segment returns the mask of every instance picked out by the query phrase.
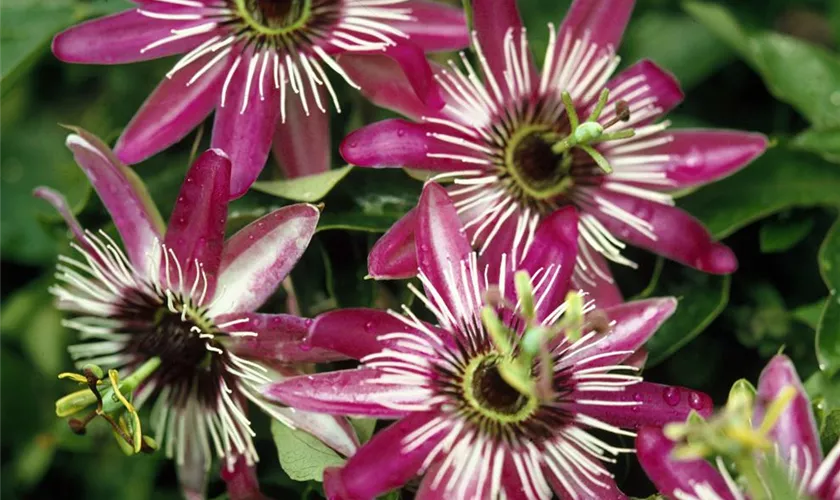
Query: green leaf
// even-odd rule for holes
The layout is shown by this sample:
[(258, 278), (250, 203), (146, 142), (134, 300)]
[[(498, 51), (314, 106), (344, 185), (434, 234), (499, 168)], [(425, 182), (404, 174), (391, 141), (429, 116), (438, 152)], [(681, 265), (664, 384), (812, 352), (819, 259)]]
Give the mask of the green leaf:
[(764, 253), (778, 253), (783, 252), (791, 248), (803, 240), (810, 232), (814, 225), (814, 220), (811, 218), (793, 217), (779, 217), (769, 219), (760, 226), (759, 239), (760, 250)]
[(689, 342), (703, 331), (723, 310), (729, 300), (730, 277), (710, 275), (671, 263), (667, 263), (664, 273), (666, 277), (660, 279), (653, 296), (675, 296), (679, 301), (676, 311), (646, 344), (649, 354), (647, 366), (653, 366), (659, 363)]
[(253, 188), (259, 191), (276, 196), (300, 202), (314, 202), (323, 198), (353, 169), (351, 165), (314, 175), (285, 180), (258, 181), (253, 184)]
[(817, 357), (821, 369), (832, 375), (840, 372), (840, 219), (839, 217), (830, 230), (820, 249), (818, 257), (819, 268), (825, 282), (829, 289), (829, 296), (817, 327), (817, 335), (816, 339)]
[(761, 32), (743, 29), (729, 11), (719, 5), (699, 2), (684, 2), (684, 7), (687, 12), (736, 50), (762, 77), (769, 91), (780, 100), (793, 106), (817, 128), (827, 128), (840, 127), (840, 58), (824, 49), (793, 37), (771, 32)]
[(814, 155), (786, 150), (782, 148), (774, 148), (741, 171), (723, 180), (705, 187), (680, 200), (680, 206), (702, 221), (716, 238), (722, 238), (753, 222), (776, 212), (795, 206), (840, 205), (840, 170)]
[(834, 163), (840, 163), (840, 128), (836, 128), (821, 130), (811, 128), (800, 133), (792, 139), (790, 146), (793, 148), (811, 152), (822, 155), (823, 158)]
[[(621, 49), (623, 60), (633, 62), (647, 58), (652, 60), (673, 73), (684, 89), (689, 89), (702, 81), (734, 58), (733, 52), (727, 44), (717, 38), (709, 29), (693, 19), (682, 14), (675, 14), (656, 11), (648, 11), (640, 16), (633, 18), (622, 41)], [(672, 42), (679, 39), (679, 43)]]
[(334, 451), (312, 435), (300, 430), (294, 430), (274, 419), (271, 424), (272, 437), (277, 448), (280, 465), (290, 478), (297, 481), (323, 480), (323, 472), (325, 468), (344, 464), (345, 460)]
[(373, 435), (377, 421), (375, 418), (351, 418), (350, 422), (355, 430), (360, 441), (363, 444), (370, 440)]
[(818, 324), (827, 300), (827, 298), (814, 303), (799, 307), (791, 312), (794, 318), (816, 330)]
[(834, 409), (825, 414), (820, 425), (820, 437), (823, 450), (831, 450), (840, 439), (840, 409)]

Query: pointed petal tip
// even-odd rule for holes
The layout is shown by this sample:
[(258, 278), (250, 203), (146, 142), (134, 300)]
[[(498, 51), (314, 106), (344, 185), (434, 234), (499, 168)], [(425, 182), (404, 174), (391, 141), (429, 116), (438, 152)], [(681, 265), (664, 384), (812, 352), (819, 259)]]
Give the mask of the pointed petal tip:
[(675, 75), (671, 72), (663, 68), (650, 59), (643, 59), (638, 63), (643, 73), (658, 73), (663, 77), (661, 81), (662, 85), (659, 90), (660, 92), (660, 100), (662, 96), (668, 96), (668, 103), (672, 100), (676, 102), (681, 102), (685, 96), (680, 84)]
[(713, 243), (707, 252), (699, 257), (694, 266), (702, 271), (714, 274), (730, 274), (735, 272), (738, 268), (738, 261), (734, 252), (727, 246), (721, 243)]

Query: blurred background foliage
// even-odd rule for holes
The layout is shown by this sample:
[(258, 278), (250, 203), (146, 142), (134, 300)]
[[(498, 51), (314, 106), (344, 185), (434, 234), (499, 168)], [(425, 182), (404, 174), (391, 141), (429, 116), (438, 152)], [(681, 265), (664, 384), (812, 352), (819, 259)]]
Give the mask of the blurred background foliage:
[[(732, 277), (707, 276), (638, 251), (630, 256), (641, 264), (639, 271), (615, 270), (627, 297), (674, 295), (681, 299), (677, 313), (650, 342), (649, 380), (706, 390), (721, 404), (731, 383), (742, 376), (754, 381), (767, 358), (782, 348), (795, 362), (817, 407), (826, 444), (837, 438), (840, 419), (840, 224), (837, 220), (840, 197), (840, 0), (726, 0), (713, 3), (639, 0), (620, 50), (625, 66), (648, 57), (673, 72), (683, 84), (687, 99), (670, 117), (676, 127), (705, 126), (760, 131), (770, 136), (773, 148), (743, 171), (721, 182), (681, 196), (677, 203), (704, 221), (713, 233), (735, 249), (742, 266)], [(49, 207), (30, 195), (34, 186), (45, 185), (61, 189), (87, 228), (107, 225), (106, 213), (63, 144), (66, 133), (58, 124), (79, 125), (112, 142), (174, 60), (105, 67), (60, 64), (49, 52), (50, 37), (58, 31), (81, 20), (130, 7), (126, 0), (4, 0), (0, 12), (0, 124), (2, 131), (0, 216), (2, 263), (2, 309), (0, 313), (2, 421), (2, 497), (7, 498), (51, 498), (59, 491), (68, 498), (179, 498), (173, 466), (158, 455), (129, 458), (122, 456), (103, 427), (84, 438), (75, 436), (54, 416), (53, 401), (69, 388), (55, 374), (72, 366), (65, 349), (71, 337), (63, 328), (47, 292), (57, 254), (68, 250), (66, 229)], [(421, 184), (400, 171), (343, 170), (336, 146), (342, 135), (365, 123), (390, 116), (344, 88), (340, 96), (345, 112), (332, 120), (334, 169), (324, 177), (299, 181), (277, 180), (278, 170), (269, 164), (260, 187), (231, 205), (231, 232), (269, 210), (291, 202), (283, 196), (326, 203), (320, 231), (293, 274), (294, 291), (306, 315), (341, 306), (391, 307), (406, 298), (403, 284), (365, 281), (367, 252), (378, 236), (416, 202)], [(306, 437), (271, 428), (265, 418), (255, 417), (262, 460), (258, 469), (265, 492), (280, 498), (319, 498), (317, 481), (293, 482), (319, 478), (318, 464), (342, 460), (305, 442)], [(209, 125), (164, 153), (136, 167), (163, 213), (169, 212), (193, 151), (208, 144)], [(538, 61), (547, 43), (546, 21), (560, 23), (569, 1), (519, 0)], [(653, 491), (630, 459), (616, 475), (628, 493), (644, 497)], [(223, 485), (214, 472), (210, 496), (223, 496)], [(292, 451), (277, 455), (270, 436)], [(360, 435), (370, 435), (372, 422), (359, 422)], [(283, 291), (268, 307), (283, 303)], [(288, 465), (303, 462), (309, 469)]]

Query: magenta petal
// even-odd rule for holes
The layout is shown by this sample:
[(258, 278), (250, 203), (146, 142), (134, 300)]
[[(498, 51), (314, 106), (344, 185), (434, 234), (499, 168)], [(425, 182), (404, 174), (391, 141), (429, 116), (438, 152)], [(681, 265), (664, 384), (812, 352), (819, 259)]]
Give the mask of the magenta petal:
[(77, 130), (77, 134), (68, 135), (66, 145), (73, 153), (75, 160), (85, 173), (108, 211), (122, 239), (127, 254), (133, 264), (145, 270), (147, 253), (160, 238), (163, 222), (145, 187), (133, 172), (120, 163), (107, 146), (94, 136), (82, 130)]
[(49, 188), (43, 187), (39, 187), (34, 190), (33, 195), (50, 203), (61, 216), (78, 244), (89, 252), (90, 255), (95, 257), (96, 253), (86, 241), (85, 232), (79, 223), (69, 206), (65, 197), (60, 193)]
[[(766, 409), (780, 394), (786, 387), (791, 386), (796, 390), (796, 395), (782, 413), (770, 433), (784, 461), (801, 470), (808, 464), (813, 467), (823, 459), (820, 440), (810, 401), (790, 359), (783, 355), (776, 355), (768, 363), (759, 377), (754, 420), (756, 426), (763, 420)], [(809, 458), (805, 458), (806, 453)]]
[(324, 489), (328, 499), (357, 500), (368, 500), (404, 484), (418, 473), (426, 457), (446, 434), (444, 429), (429, 436), (420, 444), (410, 450), (406, 449), (405, 438), (437, 417), (438, 413), (414, 413), (376, 434), (368, 443), (359, 449), (341, 469), (328, 469), (325, 473)]
[(615, 51), (619, 45), (634, 6), (634, 0), (574, 0), (559, 29), (558, 40), (562, 41), (567, 34), (572, 40), (585, 39), (589, 42), (605, 48), (610, 47)]
[(411, 43), (428, 52), (457, 50), (467, 47), (470, 41), (464, 14), (462, 9), (435, 2), (423, 0), (409, 0), (400, 4), (399, 8), (410, 9), (413, 19), (409, 21), (390, 21), (389, 24), (408, 35)]
[[(329, 121), (329, 113), (322, 113), (318, 110), (313, 111), (307, 116), (299, 99), (287, 99), (287, 114), (285, 122), (278, 122), (274, 136), (272, 146), (274, 156), (286, 178), (291, 179), (325, 172), (329, 170), (331, 162), (331, 151)], [(321, 91), (323, 103), (326, 98)]]
[(662, 494), (670, 498), (675, 498), (678, 490), (691, 495), (695, 494), (694, 485), (706, 485), (723, 500), (735, 500), (725, 481), (718, 471), (706, 461), (701, 459), (689, 460), (677, 460), (670, 457), (675, 444), (663, 435), (661, 428), (651, 427), (645, 427), (639, 430), (636, 440), (636, 447), (638, 460), (648, 476)]
[(193, 83), (189, 83), (196, 73), (209, 63), (214, 55), (208, 54), (173, 74), (171, 78), (165, 78), (147, 99), (120, 136), (115, 147), (115, 152), (122, 161), (131, 164), (140, 162), (179, 141), (204, 120), (217, 105), (222, 86), (223, 76), (228, 67), (227, 61), (217, 63)]
[(399, 418), (405, 415), (407, 411), (393, 409), (386, 403), (420, 403), (429, 397), (427, 393), (419, 391), (414, 395), (406, 393), (409, 389), (403, 386), (379, 384), (375, 381), (384, 374), (378, 369), (361, 367), (357, 369), (335, 371), (321, 374), (295, 377), (263, 387), (261, 391), (265, 398), (282, 403), (300, 410), (340, 415), (385, 418)]
[[(675, 311), (677, 304), (676, 299), (670, 297), (642, 300), (629, 302), (601, 310), (613, 326), (608, 333), (598, 335), (591, 341), (594, 345), (563, 359), (564, 363), (575, 364), (575, 370), (603, 366), (615, 365), (629, 357), (642, 346)], [(616, 353), (621, 351), (628, 353), (615, 356), (599, 356), (611, 352)]]
[[(621, 100), (626, 102), (630, 110), (630, 117), (626, 127), (637, 127), (649, 124), (672, 109), (681, 102), (684, 96), (677, 81), (672, 75), (649, 60), (643, 60), (624, 70), (608, 82), (606, 86), (610, 91), (608, 104), (599, 120), (603, 123), (615, 117), (615, 109), (614, 104)], [(595, 103), (597, 95), (581, 115), (587, 117)]]
[(417, 216), (416, 208), (413, 208), (400, 219), (375, 243), (368, 256), (368, 274), (375, 279), (404, 279), (416, 276), (418, 269), (415, 242), (415, 231)]
[(190, 168), (183, 183), (167, 228), (164, 241), (167, 250), (174, 252), (181, 270), (177, 269), (173, 259), (170, 263), (169, 275), (180, 277), (183, 273), (183, 287), (189, 287), (195, 282), (203, 290), (206, 281), (207, 297), (213, 297), (223, 248), (225, 227), (226, 223), (231, 164), (226, 155), (219, 150), (209, 150), (201, 155)]
[(381, 55), (358, 55), (350, 53), (339, 56), (337, 60), (353, 82), (361, 87), (361, 93), (377, 106), (392, 110), (412, 119), (419, 121), (423, 116), (434, 116), (438, 114), (437, 110), (430, 108), (419, 98), (411, 85), (409, 79), (400, 66), (391, 58)]
[[(652, 166), (656, 165), (659, 171), (665, 174), (670, 182), (666, 187), (670, 189), (682, 189), (704, 184), (718, 180), (733, 173), (747, 164), (763, 152), (767, 146), (767, 139), (763, 134), (718, 130), (701, 130), (678, 130), (662, 133), (661, 136), (670, 138), (669, 142), (655, 147), (629, 153), (625, 155), (605, 152), (610, 160), (614, 161), (623, 157), (655, 155), (667, 155), (668, 159), (662, 162), (651, 162)], [(648, 184), (644, 182), (630, 181), (636, 184), (644, 185), (649, 188), (662, 189), (662, 185)]]
[[(370, 354), (379, 352), (385, 348), (400, 349), (396, 341), (377, 338), (383, 335), (394, 333), (416, 334), (422, 336), (426, 335), (407, 325), (388, 312), (380, 310), (357, 308), (359, 309), (343, 309), (320, 314), (309, 327), (309, 343), (314, 347), (340, 353), (354, 359), (360, 359)], [(438, 335), (441, 340), (453, 345), (454, 341), (448, 332), (429, 324), (425, 324), (426, 328)]]
[[(570, 478), (571, 474), (564, 474), (562, 478), (557, 476), (551, 471), (544, 467), (544, 473), (556, 495), (561, 499), (574, 498), (580, 500), (625, 500), (628, 498), (617, 486), (612, 476), (605, 469), (602, 474), (598, 475), (598, 484), (583, 474), (576, 474), (576, 478)], [(582, 482), (586, 488), (581, 487), (578, 481)], [(573, 446), (581, 452), (579, 446)], [(583, 454), (586, 455), (584, 450)]]
[(819, 466), (812, 476), (809, 492), (814, 495), (818, 495), (818, 498), (827, 499), (835, 499), (840, 498), (840, 440), (834, 446), (825, 459)]
[(358, 437), (352, 425), (343, 417), (313, 412), (301, 411), (295, 408), (280, 408), (275, 406), (271, 408), (271, 412), (281, 417), (289, 420), (294, 428), (302, 430), (311, 434), (328, 446), (345, 456), (351, 456), (359, 447)]
[(226, 483), (228, 497), (231, 500), (268, 500), (269, 498), (260, 492), (255, 466), (249, 466), (245, 457), (240, 455), (235, 461), (230, 469), (224, 463), (221, 468), (221, 477)]
[(244, 194), (257, 178), (266, 163), (280, 114), (280, 93), (275, 89), (272, 72), (260, 70), (265, 61), (261, 53), (240, 55), (233, 63), (232, 74), (227, 75), (230, 85), (223, 92), (221, 103), (216, 112), (211, 141), (212, 147), (221, 149), (229, 155), (232, 164), (231, 197), (235, 198)]
[(314, 233), (320, 213), (315, 206), (307, 204), (296, 204), (279, 209), (260, 218), (239, 231), (227, 241), (223, 253), (217, 294), (224, 294), (224, 299), (218, 306), (214, 303), (214, 311), (218, 313), (251, 312), (262, 304), (288, 274), (306, 249)]
[[(523, 25), (515, 0), (473, 0), (474, 27), (481, 50), (493, 75), (506, 99), (510, 97), (508, 89), (504, 82), (504, 74), (506, 70), (505, 57), (505, 39), (509, 32), (512, 36), (516, 54), (522, 54), (521, 46)], [(527, 56), (529, 62), (527, 70), (531, 72), (531, 82), (538, 82), (539, 78), (532, 56), (529, 52)], [(486, 74), (484, 78), (490, 78)]]
[(579, 267), (573, 276), (572, 281), (573, 287), (586, 293), (586, 299), (594, 301), (595, 307), (604, 308), (619, 304), (624, 301), (622, 294), (612, 277), (612, 273), (606, 260), (601, 254), (583, 242), (584, 247), (580, 249), (581, 253), (581, 258), (587, 267), (586, 269)]
[(340, 154), (349, 163), (364, 167), (383, 168), (394, 168), (409, 167), (434, 171), (450, 171), (464, 169), (464, 162), (447, 158), (428, 157), (430, 152), (464, 155), (465, 149), (436, 139), (428, 135), (436, 129), (428, 125), (414, 123), (401, 119), (388, 119), (363, 127), (349, 134), (340, 144)]
[[(578, 227), (578, 217), (575, 208), (570, 206), (554, 212), (540, 223), (535, 234), (533, 243), (529, 249), (520, 268), (529, 272), (535, 284), (536, 311), (538, 320), (542, 321), (564, 302), (569, 286), (577, 255)], [(513, 289), (513, 282), (506, 288)]]
[[(237, 313), (215, 317), (214, 321), (221, 330), (232, 335), (223, 342), (235, 354), (251, 358), (285, 362), (327, 362), (345, 359), (343, 355), (324, 349), (313, 348), (306, 340), (307, 328), (312, 321), (297, 316), (285, 314)], [(247, 335), (235, 335), (244, 331)], [(231, 322), (230, 326), (220, 327), (227, 324)]]
[[(158, 41), (172, 36), (172, 30), (180, 30), (204, 24), (203, 20), (181, 20), (177, 21), (154, 19), (143, 15), (136, 8), (107, 16), (91, 20), (72, 27), (56, 35), (52, 43), (52, 50), (56, 57), (65, 62), (95, 64), (118, 64), (155, 59), (189, 51), (216, 34), (214, 30), (156, 46), (150, 46)], [(176, 8), (168, 5), (163, 9), (172, 14), (195, 9)]]
[(415, 498), (417, 500), (447, 500), (454, 498), (474, 499), (491, 498), (490, 483), (485, 477), (483, 487), (479, 492), (479, 473), (471, 475), (469, 483), (464, 487), (461, 480), (457, 483), (457, 488), (447, 489), (448, 483), (456, 470), (463, 466), (463, 464), (451, 462), (445, 471), (441, 472), (441, 464), (434, 464), (425, 471)]
[(569, 400), (573, 401), (579, 399), (604, 402), (601, 404), (589, 404), (573, 403), (569, 405), (576, 412), (582, 413), (618, 427), (635, 429), (646, 425), (661, 426), (670, 422), (683, 422), (692, 410), (707, 418), (713, 411), (713, 403), (709, 395), (686, 388), (644, 382), (640, 382), (627, 387), (621, 392), (612, 391), (576, 390)]
[(657, 238), (652, 239), (635, 228), (599, 210), (592, 212), (603, 224), (607, 229), (620, 239), (696, 269), (713, 274), (726, 274), (734, 272), (737, 268), (737, 259), (731, 250), (723, 244), (713, 241), (711, 236), (699, 221), (680, 209), (675, 207), (620, 193), (599, 189), (595, 197), (605, 200), (649, 224), (652, 232)]
[[(466, 260), (471, 252), (471, 248), (466, 238), (457, 212), (446, 190), (436, 183), (427, 183), (422, 192), (417, 209), (417, 226), (416, 233), (417, 255), (420, 270), (427, 280), (424, 284), (426, 288), (427, 296), (433, 297), (438, 293), (442, 299), (442, 305), (450, 309), (454, 309), (456, 304), (470, 304), (473, 300), (466, 295), (466, 284), (461, 281), (460, 274), (462, 262)], [(435, 294), (429, 288), (436, 290)]]

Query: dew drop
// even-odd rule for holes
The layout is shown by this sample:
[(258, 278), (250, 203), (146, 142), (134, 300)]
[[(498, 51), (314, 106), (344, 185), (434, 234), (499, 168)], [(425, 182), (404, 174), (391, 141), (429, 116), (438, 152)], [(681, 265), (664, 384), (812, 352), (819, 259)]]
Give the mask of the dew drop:
[(397, 133), (398, 137), (403, 137), (405, 134), (405, 130), (401, 128), (397, 130)]
[(673, 387), (668, 387), (663, 390), (663, 399), (668, 405), (672, 406), (676, 406), (680, 401), (680, 395), (679, 390)]
[(312, 349), (312, 345), (307, 342), (304, 342), (299, 345), (299, 349), (302, 351), (311, 351)]
[(703, 402), (702, 398), (699, 394), (695, 392), (691, 392), (688, 397), (689, 406), (693, 409), (697, 410), (703, 407)]
[(369, 333), (372, 331), (373, 327), (373, 322), (371, 321), (367, 322), (366, 322), (364, 326), (365, 331)]
[(304, 326), (308, 327), (312, 325), (313, 321), (312, 319), (305, 319), (304, 322)]
[(352, 148), (356, 148), (358, 145), (358, 143), (356, 142), (351, 142), (350, 144), (349, 142), (349, 147)]
[(638, 402), (644, 401), (643, 400), (643, 396), (642, 394), (637, 392), (633, 395), (633, 399)]

